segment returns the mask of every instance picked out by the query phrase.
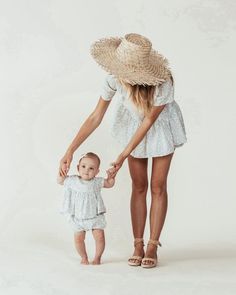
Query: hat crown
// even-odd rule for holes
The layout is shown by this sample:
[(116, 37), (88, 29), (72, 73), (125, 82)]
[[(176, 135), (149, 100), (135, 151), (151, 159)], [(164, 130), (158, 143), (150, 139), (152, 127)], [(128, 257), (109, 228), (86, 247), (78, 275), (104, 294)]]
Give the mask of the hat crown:
[(130, 33), (122, 37), (118, 37), (102, 38), (94, 43), (91, 48), (91, 54), (98, 64), (109, 73), (133, 85), (158, 85), (170, 78), (171, 74), (169, 67), (168, 60), (157, 51), (153, 49), (151, 41), (147, 38), (141, 35), (134, 33)]
[(116, 50), (116, 54), (119, 60), (121, 61), (125, 61), (125, 64), (130, 65), (128, 64), (133, 65), (142, 64), (148, 60), (149, 58), (152, 47), (152, 42), (151, 44), (150, 40), (143, 36), (138, 34), (131, 33), (126, 35), (121, 39), (121, 43), (119, 45)]

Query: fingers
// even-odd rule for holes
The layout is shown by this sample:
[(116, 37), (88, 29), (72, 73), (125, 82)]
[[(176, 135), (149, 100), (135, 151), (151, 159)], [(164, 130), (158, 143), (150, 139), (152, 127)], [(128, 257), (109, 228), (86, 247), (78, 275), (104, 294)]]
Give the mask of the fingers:
[(66, 175), (66, 174), (63, 169), (60, 169), (59, 173), (61, 177), (62, 176), (65, 177)]
[(70, 164), (72, 160), (72, 155), (68, 154), (66, 154), (61, 160), (60, 162), (59, 171), (60, 176), (66, 177), (68, 172), (70, 168)]
[(121, 165), (117, 162), (114, 162), (110, 164), (113, 168), (114, 166), (114, 169), (118, 169), (116, 168), (120, 166)]
[(109, 168), (106, 172), (107, 172), (108, 177), (115, 178), (115, 177), (117, 173), (120, 168), (119, 166), (118, 168), (117, 164), (115, 168), (113, 165), (113, 168)]
[(64, 163), (65, 164), (61, 164), (59, 169), (59, 173), (61, 177), (62, 176), (66, 177), (69, 170), (69, 166)]
[(117, 173), (112, 173), (112, 174), (107, 177), (111, 178), (115, 178)]
[(116, 176), (115, 169), (113, 168), (111, 168), (107, 170), (106, 171), (108, 178), (114, 178), (115, 174)]

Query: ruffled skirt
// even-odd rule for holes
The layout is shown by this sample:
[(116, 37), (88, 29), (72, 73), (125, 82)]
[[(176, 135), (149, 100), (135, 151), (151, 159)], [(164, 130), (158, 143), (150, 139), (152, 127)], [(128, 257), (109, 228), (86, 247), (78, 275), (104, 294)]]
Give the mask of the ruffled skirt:
[[(187, 140), (185, 126), (181, 110), (175, 99), (172, 103), (167, 104), (138, 146), (132, 151), (131, 156), (138, 158), (142, 158), (164, 156), (174, 152), (176, 147), (182, 146)], [(142, 119), (132, 112), (121, 103), (116, 109), (116, 113), (112, 125), (111, 132), (115, 139), (125, 148), (142, 122)]]

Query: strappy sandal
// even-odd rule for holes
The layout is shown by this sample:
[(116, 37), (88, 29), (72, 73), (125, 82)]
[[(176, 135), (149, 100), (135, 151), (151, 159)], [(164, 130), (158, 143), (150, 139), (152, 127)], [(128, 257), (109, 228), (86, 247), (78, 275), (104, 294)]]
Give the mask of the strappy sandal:
[[(142, 261), (143, 257), (134, 255), (135, 256), (130, 257), (128, 260), (128, 265), (133, 266), (140, 266)], [(134, 241), (134, 248), (138, 243), (142, 243), (144, 247), (144, 243), (143, 238), (135, 238)], [(130, 260), (135, 260), (133, 261)]]
[[(147, 257), (143, 258), (141, 262), (141, 266), (144, 268), (152, 268), (157, 266), (158, 259), (156, 258), (152, 258)], [(151, 244), (157, 246), (155, 247), (162, 246), (162, 244), (157, 240), (152, 240), (151, 238), (148, 242), (148, 246), (149, 245)], [(143, 262), (148, 262), (147, 264)]]

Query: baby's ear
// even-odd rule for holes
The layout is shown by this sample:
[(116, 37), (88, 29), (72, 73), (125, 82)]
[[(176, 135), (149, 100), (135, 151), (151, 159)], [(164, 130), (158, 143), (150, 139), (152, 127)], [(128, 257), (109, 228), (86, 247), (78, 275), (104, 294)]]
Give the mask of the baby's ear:
[(100, 171), (100, 169), (97, 169), (97, 171), (96, 176)]

